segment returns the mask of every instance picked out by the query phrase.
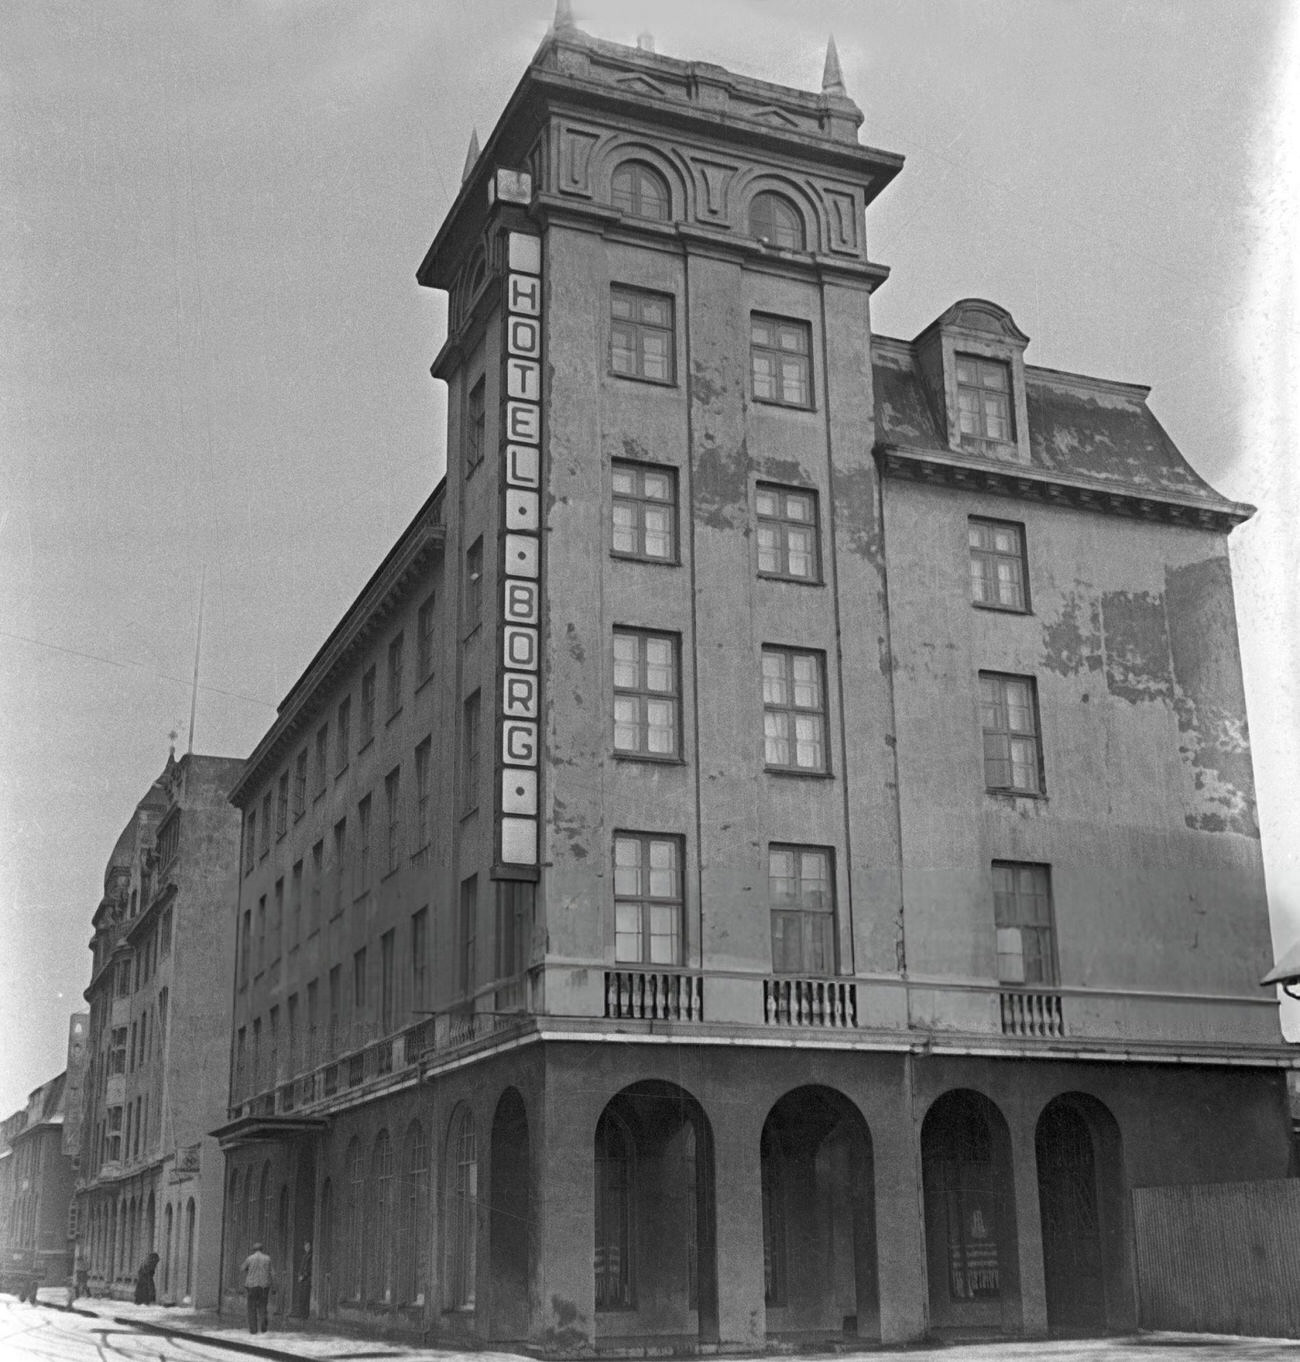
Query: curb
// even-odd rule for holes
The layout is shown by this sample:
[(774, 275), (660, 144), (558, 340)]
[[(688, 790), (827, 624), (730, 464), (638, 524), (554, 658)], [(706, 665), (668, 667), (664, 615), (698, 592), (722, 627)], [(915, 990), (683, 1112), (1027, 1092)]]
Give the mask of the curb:
[(226, 1349), (246, 1355), (270, 1359), (274, 1362), (319, 1362), (317, 1358), (265, 1346), (174, 1327), (164, 1323), (156, 1323), (133, 1318), (100, 1313), (94, 1310), (52, 1302), (42, 1301), (39, 1306), (94, 1319), (105, 1320), (121, 1326), (157, 1335), (166, 1336)]

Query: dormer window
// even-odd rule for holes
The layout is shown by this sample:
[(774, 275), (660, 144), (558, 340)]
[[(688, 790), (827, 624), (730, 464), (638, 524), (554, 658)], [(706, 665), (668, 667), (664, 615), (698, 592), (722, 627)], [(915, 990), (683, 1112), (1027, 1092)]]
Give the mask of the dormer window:
[(756, 195), (751, 204), (749, 218), (749, 233), (765, 244), (779, 248), (800, 251), (805, 249), (804, 227), (800, 214), (790, 201), (777, 193), (766, 192)]
[(976, 452), (996, 455), (1001, 452), (1000, 447), (1014, 443), (1011, 400), (1011, 385), (1009, 367), (1005, 362), (983, 359), (972, 355), (958, 354), (956, 360), (960, 441), (963, 447)]
[(667, 184), (660, 174), (642, 162), (628, 161), (619, 166), (612, 177), (611, 198), (614, 207), (633, 217), (654, 221), (669, 221), (671, 214), (671, 201)]

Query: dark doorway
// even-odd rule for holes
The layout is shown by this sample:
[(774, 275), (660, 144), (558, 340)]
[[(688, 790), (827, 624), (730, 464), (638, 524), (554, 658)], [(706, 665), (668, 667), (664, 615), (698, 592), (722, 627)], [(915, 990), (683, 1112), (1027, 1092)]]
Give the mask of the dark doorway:
[(523, 1099), (512, 1087), (500, 1097), (492, 1126), (489, 1177), (489, 1246), (491, 1277), (491, 1336), (498, 1342), (526, 1340), (529, 1326), (529, 1297), (533, 1251), (533, 1232), (530, 1191), (530, 1151), (528, 1122)]
[(808, 1086), (789, 1093), (771, 1109), (762, 1131), (761, 1148), (765, 1290), (768, 1336), (808, 1340), (840, 1336), (879, 1338), (874, 1200), (874, 1171), (870, 1133), (860, 1113), (843, 1095), (829, 1088)]

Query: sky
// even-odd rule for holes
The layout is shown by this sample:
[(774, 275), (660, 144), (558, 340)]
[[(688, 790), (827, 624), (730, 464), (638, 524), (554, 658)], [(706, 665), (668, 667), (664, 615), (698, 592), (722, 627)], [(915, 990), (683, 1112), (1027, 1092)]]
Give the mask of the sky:
[[(245, 757), (271, 723), (279, 702), (442, 473), (445, 394), (427, 371), (445, 333), (445, 296), (417, 287), (413, 275), (457, 188), (472, 127), (485, 140), (553, 16), (549, 0), (95, 0), (0, 0), (0, 718), (0, 1116), (63, 1067), (67, 1014), (84, 1005), (90, 927), (112, 843), (167, 759), (170, 732), (187, 741), (200, 579), (206, 577), (195, 750)], [(648, 29), (661, 52), (816, 91), (828, 33), (835, 35), (849, 93), (866, 112), (861, 141), (906, 155), (907, 165), (867, 214), (871, 255), (894, 271), (872, 302), (876, 330), (910, 339), (958, 297), (984, 296), (1008, 308), (1030, 339), (1027, 362), (1151, 385), (1150, 405), (1195, 469), (1226, 495), (1261, 507), (1231, 541), (1275, 944), (1280, 952), (1300, 936), (1300, 531), (1300, 418), (1300, 140), (1300, 4), (1268, 0), (573, 0), (581, 28), (626, 44)]]

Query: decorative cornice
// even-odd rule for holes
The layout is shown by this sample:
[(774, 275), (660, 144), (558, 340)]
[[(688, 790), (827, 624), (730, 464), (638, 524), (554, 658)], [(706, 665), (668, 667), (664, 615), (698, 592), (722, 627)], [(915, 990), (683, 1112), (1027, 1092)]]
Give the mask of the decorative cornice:
[(878, 443), (873, 451), (883, 475), (966, 490), (1066, 506), (1085, 511), (1150, 520), (1225, 534), (1254, 515), (1254, 506), (1223, 500), (1210, 501), (1161, 490), (1117, 486), (1101, 479), (1066, 474), (1022, 464), (1003, 463), (951, 451)]

